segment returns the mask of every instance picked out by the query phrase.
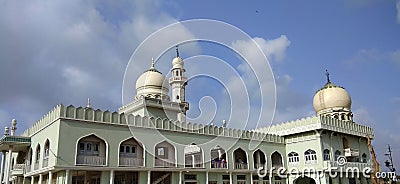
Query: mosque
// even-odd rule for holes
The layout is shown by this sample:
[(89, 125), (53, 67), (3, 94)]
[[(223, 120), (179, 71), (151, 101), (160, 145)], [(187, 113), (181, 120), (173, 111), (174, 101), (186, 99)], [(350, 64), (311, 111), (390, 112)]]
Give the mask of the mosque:
[[(131, 103), (124, 105), (114, 112), (86, 107), (79, 107), (58, 105), (52, 109), (38, 121), (20, 134), (16, 134), (17, 122), (13, 120), (10, 128), (6, 127), (4, 135), (0, 140), (0, 148), (2, 155), (0, 181), (5, 184), (189, 184), (366, 184), (372, 181), (362, 173), (373, 167), (367, 143), (367, 136), (373, 137), (373, 129), (353, 121), (350, 95), (344, 88), (332, 83), (328, 77), (327, 83), (315, 93), (313, 103), (316, 115), (272, 126), (249, 130), (232, 129), (225, 126), (206, 125), (186, 122), (186, 113), (189, 109), (189, 104), (185, 98), (185, 90), (189, 85), (185, 73), (184, 62), (178, 52), (172, 62), (171, 77), (168, 81), (155, 67), (153, 61), (152, 66), (136, 80), (136, 95)], [(256, 140), (256, 146), (252, 149), (247, 145)]]

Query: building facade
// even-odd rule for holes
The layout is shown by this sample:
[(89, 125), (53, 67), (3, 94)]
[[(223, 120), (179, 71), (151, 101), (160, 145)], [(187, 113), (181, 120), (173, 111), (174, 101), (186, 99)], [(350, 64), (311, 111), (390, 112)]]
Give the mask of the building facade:
[[(136, 96), (132, 102), (123, 106), (116, 112), (97, 110), (90, 107), (79, 107), (58, 105), (42, 118), (21, 134), (16, 134), (17, 121), (13, 120), (10, 129), (6, 128), (4, 135), (0, 141), (0, 147), (2, 154), (0, 181), (6, 184), (136, 184), (180, 183), (191, 184), (197, 183), (220, 184), (234, 183), (241, 184), (254, 183), (270, 184), (337, 183), (350, 184), (372, 183), (362, 172), (365, 168), (372, 168), (366, 137), (374, 135), (372, 128), (353, 122), (353, 115), (351, 111), (351, 98), (343, 88), (330, 82), (328, 75), (328, 83), (316, 93), (314, 100), (315, 116), (253, 130), (239, 130), (230, 128), (186, 122), (186, 112), (190, 106), (185, 100), (185, 89), (187, 85), (184, 63), (177, 50), (177, 55), (172, 62), (171, 77), (167, 83), (161, 72), (156, 71), (153, 60), (151, 68), (142, 74), (136, 82)], [(253, 140), (258, 143), (254, 149), (250, 149), (249, 145)], [(345, 174), (357, 172), (360, 177)], [(332, 171), (326, 168), (337, 168)], [(171, 87), (171, 96), (168, 95)]]

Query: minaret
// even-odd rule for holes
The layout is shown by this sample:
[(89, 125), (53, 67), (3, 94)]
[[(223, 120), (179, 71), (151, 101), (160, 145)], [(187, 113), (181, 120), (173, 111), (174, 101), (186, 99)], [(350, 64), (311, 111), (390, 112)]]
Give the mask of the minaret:
[(169, 81), (169, 83), (172, 89), (171, 98), (172, 96), (172, 101), (175, 102), (180, 103), (185, 102), (185, 88), (187, 84), (187, 79), (184, 75), (185, 72), (183, 59), (179, 56), (179, 53), (178, 46), (176, 46), (176, 57), (173, 59), (172, 64), (173, 65), (171, 71), (172, 76), (171, 77)]
[(186, 112), (189, 108), (189, 104), (185, 101), (185, 88), (187, 84), (187, 79), (184, 74), (185, 72), (183, 59), (179, 56), (179, 53), (178, 46), (176, 46), (176, 57), (172, 60), (171, 78), (169, 79), (169, 83), (172, 89), (171, 97), (173, 102), (179, 103), (179, 104), (182, 108), (182, 112), (177, 114), (177, 119), (182, 122), (186, 122)]

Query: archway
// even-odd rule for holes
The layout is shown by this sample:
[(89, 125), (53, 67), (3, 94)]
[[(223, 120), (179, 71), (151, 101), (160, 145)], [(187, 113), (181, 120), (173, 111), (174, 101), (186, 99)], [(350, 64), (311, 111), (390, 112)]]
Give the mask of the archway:
[(316, 184), (315, 180), (312, 178), (306, 176), (302, 176), (298, 178), (294, 181), (294, 184)]

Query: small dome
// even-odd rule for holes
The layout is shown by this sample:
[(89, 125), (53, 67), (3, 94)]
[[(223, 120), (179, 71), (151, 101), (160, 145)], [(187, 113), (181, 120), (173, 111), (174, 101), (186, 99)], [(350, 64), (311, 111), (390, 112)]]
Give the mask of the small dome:
[(145, 72), (137, 79), (136, 84), (136, 97), (134, 98), (138, 98), (142, 96), (149, 97), (157, 98), (158, 99), (169, 100), (168, 94), (169, 88), (168, 84), (165, 79), (161, 72), (160, 72), (154, 68), (154, 63), (151, 68)]
[(336, 85), (328, 81), (328, 82), (324, 87), (317, 91), (314, 97), (313, 102), (314, 109), (317, 114), (320, 114), (325, 111), (330, 109), (332, 110), (339, 109), (343, 109), (349, 111), (351, 110), (351, 100), (350, 96), (344, 88)]
[(179, 57), (175, 57), (172, 62), (173, 68), (183, 68), (183, 65), (184, 63), (182, 58), (178, 56)]

